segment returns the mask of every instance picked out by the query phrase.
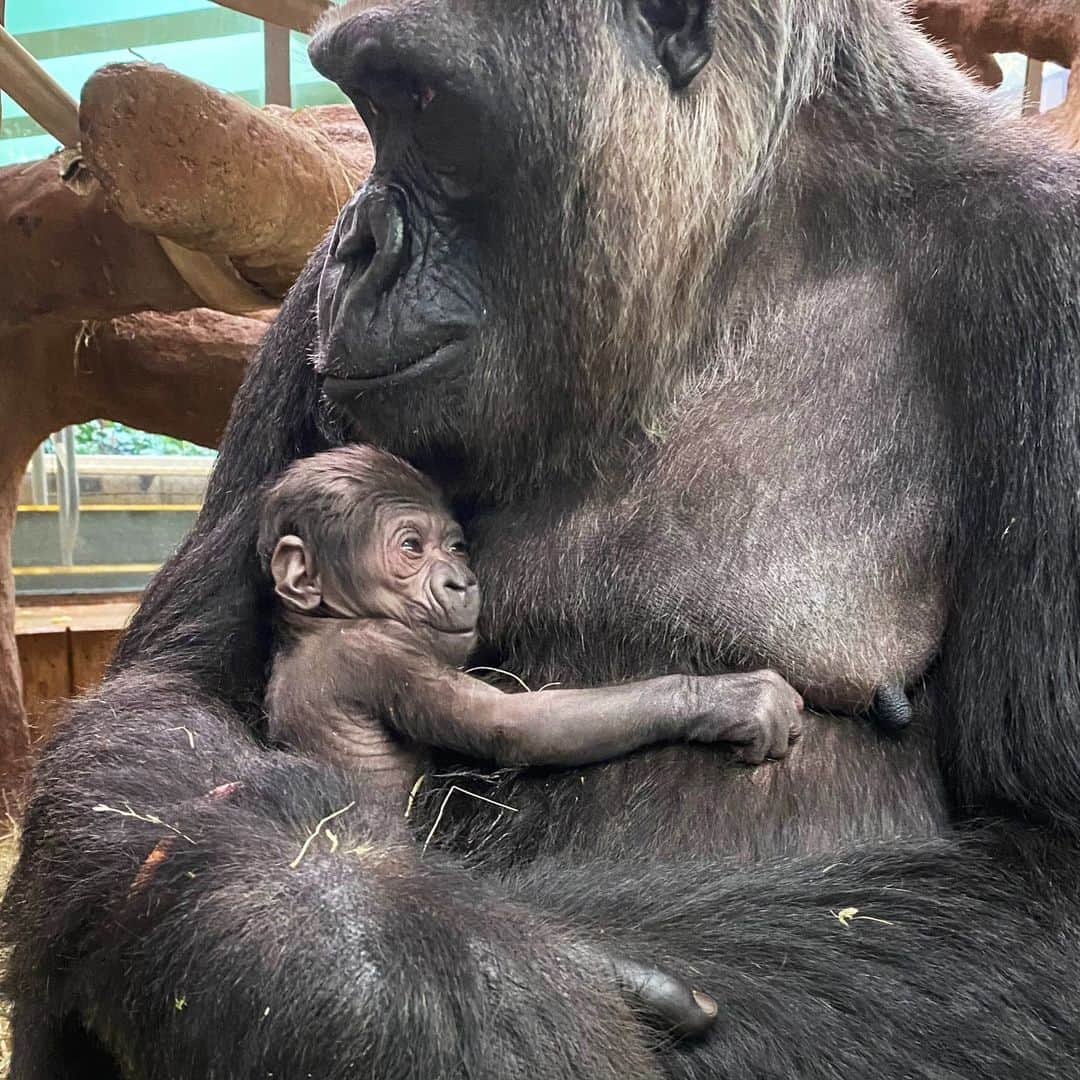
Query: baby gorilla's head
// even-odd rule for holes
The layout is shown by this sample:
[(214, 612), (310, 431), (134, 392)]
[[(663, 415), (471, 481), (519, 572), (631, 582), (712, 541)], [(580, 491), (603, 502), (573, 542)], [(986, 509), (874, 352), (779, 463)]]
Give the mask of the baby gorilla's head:
[(438, 652), (458, 664), (475, 644), (480, 592), (469, 564), (462, 530), (449, 512), (436, 485), (403, 460), (368, 445), (355, 445), (326, 452), (292, 464), (266, 493), (260, 530), (259, 553), (285, 609), (307, 615), (392, 620), (430, 638)]

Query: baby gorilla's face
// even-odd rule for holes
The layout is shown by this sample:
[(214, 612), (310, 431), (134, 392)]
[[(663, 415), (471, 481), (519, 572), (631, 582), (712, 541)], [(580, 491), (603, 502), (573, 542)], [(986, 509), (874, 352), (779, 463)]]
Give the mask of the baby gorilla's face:
[(470, 567), (463, 533), (458, 523), (441, 509), (406, 502), (379, 508), (369, 542), (362, 546), (356, 580), (364, 582), (363, 604), (370, 615), (394, 619), (416, 630), (431, 630), (440, 652), (460, 664), (475, 645), (480, 596), (476, 578)]

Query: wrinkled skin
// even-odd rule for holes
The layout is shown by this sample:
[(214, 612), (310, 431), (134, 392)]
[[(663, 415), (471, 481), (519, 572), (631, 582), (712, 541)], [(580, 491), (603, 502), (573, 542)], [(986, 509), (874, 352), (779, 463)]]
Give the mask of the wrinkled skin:
[[(730, 743), (737, 759), (752, 765), (785, 758), (801, 730), (803, 704), (798, 694), (775, 673), (767, 671), (699, 676), (676, 674), (609, 687), (545, 688), (546, 693), (508, 693), (462, 671), (476, 638), (480, 586), (469, 566), (462, 531), (429, 481), (401, 459), (366, 443), (337, 448), (294, 463), (268, 491), (262, 510), (259, 541), (276, 594), (273, 657), (263, 706), (270, 741), (371, 779), (388, 794), (385, 830), (401, 832), (408, 795), (431, 765), (429, 750), (440, 747), (495, 766), (581, 766), (616, 758), (646, 746), (674, 742)], [(686, 1031), (701, 1026), (701, 1016), (678, 1017), (675, 1026)], [(660, 1009), (662, 1022), (670, 1023), (670, 1008)], [(682, 1000), (694, 1002), (688, 987)]]
[(476, 643), (480, 596), (461, 526), (448, 511), (437, 488), (402, 460), (367, 445), (345, 447), (296, 464), (268, 492), (261, 516), (259, 548), (264, 553), (281, 611), (287, 615), (350, 621), (390, 622), (401, 626), (421, 651), (452, 667), (462, 666)]
[[(353, 0), (315, 41), (314, 58), (367, 110), (379, 153), (373, 176), (295, 286), (241, 393), (196, 533), (152, 586), (119, 654), (113, 681), (80, 706), (43, 756), (8, 910), (17, 1079), (83, 1076), (92, 1049), (138, 1077), (317, 1076), (966, 1078), (1069, 1075), (1080, 1049), (1076, 1013), (1080, 672), (1077, 588), (1080, 362), (1080, 165), (1002, 122), (884, 0), (511, 0), (414, 0), (377, 7)], [(659, 748), (593, 768), (482, 779), (451, 758), (409, 818), (430, 850), (381, 846), (355, 779), (266, 750), (256, 738), (268, 645), (252, 522), (257, 485), (296, 457), (356, 436), (384, 444), (450, 484), (486, 590), (481, 624), (496, 661), (528, 680), (596, 683), (684, 666), (701, 672), (771, 665), (816, 704), (855, 708), (882, 685), (908, 685), (919, 717), (898, 742), (850, 718), (817, 717), (783, 768), (736, 772), (707, 747)], [(662, 1047), (586, 959), (599, 942), (635, 962), (691, 974), (719, 1002), (722, 1021), (707, 1039)], [(163, 814), (189, 837), (159, 869), (153, 894), (129, 900), (132, 877), (161, 839), (153, 824), (91, 809), (125, 802)], [(352, 806), (332, 823), (340, 845), (299, 848), (320, 819)], [(232, 780), (244, 785), (225, 801), (205, 796)]]

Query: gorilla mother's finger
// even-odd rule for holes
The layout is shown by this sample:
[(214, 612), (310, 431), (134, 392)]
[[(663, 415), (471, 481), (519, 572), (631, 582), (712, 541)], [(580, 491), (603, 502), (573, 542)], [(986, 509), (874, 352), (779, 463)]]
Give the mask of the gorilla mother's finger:
[(707, 994), (658, 969), (626, 960), (614, 960), (613, 965), (617, 983), (622, 991), (651, 1022), (678, 1036), (702, 1035), (714, 1024), (718, 1013), (717, 1002)]

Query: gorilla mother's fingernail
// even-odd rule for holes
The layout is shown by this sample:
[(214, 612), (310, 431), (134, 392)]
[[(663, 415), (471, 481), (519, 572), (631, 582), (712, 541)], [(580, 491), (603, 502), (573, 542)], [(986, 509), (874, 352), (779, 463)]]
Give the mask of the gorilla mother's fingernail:
[(718, 1012), (718, 1004), (712, 997), (699, 990), (695, 989), (691, 992), (695, 1002), (708, 1017), (715, 1017)]

